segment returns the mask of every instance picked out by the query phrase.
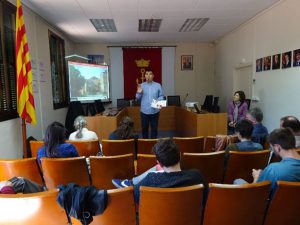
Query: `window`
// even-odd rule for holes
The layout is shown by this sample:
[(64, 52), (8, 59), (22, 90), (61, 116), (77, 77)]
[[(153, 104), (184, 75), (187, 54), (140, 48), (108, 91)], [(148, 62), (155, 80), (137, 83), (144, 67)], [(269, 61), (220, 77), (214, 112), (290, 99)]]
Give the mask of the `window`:
[(54, 109), (57, 109), (65, 107), (68, 105), (67, 84), (66, 74), (65, 55), (64, 40), (49, 30), (49, 35), (50, 57), (51, 75), (52, 85), (53, 105)]
[(15, 29), (16, 7), (9, 2), (2, 0), (0, 0), (0, 121), (12, 119), (18, 117), (17, 110), (17, 105), (16, 82), (16, 74), (15, 51)]

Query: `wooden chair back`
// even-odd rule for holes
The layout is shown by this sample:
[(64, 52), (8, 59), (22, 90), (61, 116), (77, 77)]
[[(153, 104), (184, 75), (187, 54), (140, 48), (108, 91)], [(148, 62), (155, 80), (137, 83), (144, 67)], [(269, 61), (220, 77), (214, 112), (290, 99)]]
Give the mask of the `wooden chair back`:
[(122, 140), (111, 140), (103, 139), (102, 142), (102, 151), (105, 157), (106, 156), (111, 156), (129, 154), (135, 154), (135, 143), (134, 139)]
[(203, 225), (260, 225), (263, 223), (264, 213), (266, 209), (267, 205), (267, 201), (271, 188), (271, 184), (268, 180), (263, 182), (250, 184), (240, 185), (213, 184), (209, 184), (209, 191), (208, 198), (206, 204), (204, 215)]
[(104, 157), (98, 156), (91, 156), (90, 159), (91, 177), (93, 185), (100, 189), (112, 189), (116, 187), (112, 183), (112, 179), (127, 179), (125, 178), (131, 179), (134, 175), (134, 160), (132, 154), (125, 154), (127, 155), (109, 156)]
[(108, 205), (103, 214), (95, 216), (92, 218), (94, 219), (91, 225), (101, 225), (99, 224), (108, 225), (136, 225), (135, 210), (135, 205), (133, 195), (133, 187), (127, 187), (127, 188), (108, 190), (109, 199), (108, 200)]
[(139, 219), (139, 225), (157, 225), (161, 224), (168, 225), (200, 225), (202, 217), (202, 210), (203, 188), (202, 184), (192, 186), (175, 188), (167, 188), (145, 187), (140, 187)]
[[(67, 218), (64, 209), (59, 206), (56, 200), (58, 194), (58, 190), (51, 190), (49, 191), (41, 192), (30, 194), (0, 194), (0, 225), (27, 225), (40, 224), (47, 225), (68, 224)], [(81, 224), (81, 223), (74, 221), (73, 225), (77, 225)]]
[(156, 156), (152, 154), (153, 155), (147, 154), (138, 154), (137, 157), (137, 173), (135, 174), (139, 175), (151, 168), (157, 164), (156, 160)]
[(100, 151), (99, 142), (98, 140), (80, 141), (67, 140), (67, 142), (73, 144), (76, 148), (78, 152), (79, 156), (86, 156), (84, 157), (95, 156)]
[(200, 137), (174, 137), (173, 139), (178, 146), (182, 154), (184, 152), (193, 153), (202, 153), (204, 149), (204, 137), (202, 136), (198, 136)]
[(75, 157), (73, 158), (41, 158), (41, 163), (45, 184), (48, 189), (52, 189), (56, 187), (61, 184), (66, 185), (72, 182), (84, 186), (90, 185), (90, 180), (87, 166), (85, 157)]
[(271, 200), (270, 205), (267, 212), (265, 220), (264, 225), (298, 225), (299, 223), (300, 196), (300, 182), (294, 182), (278, 181), (276, 190)]
[(43, 146), (44, 146), (44, 141), (40, 140), (34, 141), (35, 140), (31, 140), (30, 143), (30, 148), (32, 157), (37, 157), (37, 153), (39, 148)]
[(138, 139), (137, 144), (137, 154), (153, 154), (152, 149), (155, 144), (156, 144), (158, 139)]
[(206, 182), (211, 183), (222, 183), (223, 179), (224, 169), (225, 155), (225, 151), (218, 151), (220, 152), (204, 153), (184, 153), (182, 159), (182, 168), (185, 169), (198, 169), (200, 172), (204, 177)]
[(207, 136), (205, 137), (204, 152), (213, 152), (215, 151), (216, 137), (217, 136)]
[(5, 180), (7, 180), (13, 177), (24, 177), (33, 181), (43, 186), (43, 182), (41, 173), (39, 167), (37, 163), (36, 158), (27, 158), (25, 159), (0, 159), (0, 181)]
[(234, 151), (230, 151), (229, 153), (229, 157), (227, 163), (224, 179), (224, 183), (228, 184), (232, 184), (235, 179), (240, 178), (244, 179), (245, 180), (251, 184), (253, 180), (252, 175), (252, 169), (263, 169), (267, 166), (268, 158), (269, 160), (270, 151), (268, 150), (263, 150), (261, 151), (246, 152)]

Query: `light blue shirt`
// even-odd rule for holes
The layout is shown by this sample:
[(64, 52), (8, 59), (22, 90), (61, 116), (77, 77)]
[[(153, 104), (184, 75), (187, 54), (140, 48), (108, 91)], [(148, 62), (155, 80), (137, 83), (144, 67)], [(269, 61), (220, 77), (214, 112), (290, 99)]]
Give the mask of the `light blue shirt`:
[(153, 99), (156, 100), (163, 100), (164, 98), (164, 94), (161, 86), (159, 83), (152, 81), (151, 83), (145, 82), (141, 84), (142, 92), (143, 93), (136, 93), (136, 97), (137, 99), (141, 99), (141, 112), (145, 114), (155, 114), (159, 112), (159, 109), (153, 108), (151, 106)]
[(288, 181), (295, 182), (300, 181), (300, 160), (292, 158), (285, 158), (281, 161), (276, 163), (272, 163), (270, 164), (263, 170), (258, 179), (257, 182), (268, 180), (272, 182), (272, 187), (275, 188), (276, 186), (276, 182), (279, 181)]

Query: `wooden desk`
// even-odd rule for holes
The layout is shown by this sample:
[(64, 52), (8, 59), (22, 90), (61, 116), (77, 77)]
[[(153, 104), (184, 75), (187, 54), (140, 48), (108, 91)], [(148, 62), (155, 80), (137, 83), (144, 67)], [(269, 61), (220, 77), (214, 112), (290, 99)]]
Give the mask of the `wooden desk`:
[[(176, 131), (178, 134), (178, 136), (213, 136), (217, 134), (227, 134), (227, 113), (215, 113), (197, 114), (193, 112), (188, 111), (183, 108), (175, 106), (169, 106), (162, 109), (160, 113), (159, 123), (158, 130), (165, 131)], [(104, 116), (100, 115), (91, 117), (86, 117), (88, 124), (87, 128), (97, 133), (99, 139), (106, 139), (110, 136), (108, 135), (115, 130), (123, 117), (127, 115), (133, 119), (135, 123), (135, 127), (134, 127), (136, 131), (141, 131), (140, 107), (127, 107), (115, 116)]]

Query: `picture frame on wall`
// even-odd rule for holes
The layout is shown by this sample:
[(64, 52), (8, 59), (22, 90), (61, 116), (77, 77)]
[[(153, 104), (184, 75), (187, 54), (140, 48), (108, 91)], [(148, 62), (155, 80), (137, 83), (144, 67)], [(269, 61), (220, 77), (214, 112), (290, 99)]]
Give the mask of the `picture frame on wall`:
[(276, 54), (272, 56), (272, 70), (280, 69), (281, 61), (281, 54)]
[(104, 55), (87, 55), (88, 61), (88, 63), (95, 64), (103, 64), (104, 62)]
[(181, 58), (181, 70), (193, 70), (193, 55), (182, 55)]
[(291, 55), (292, 55), (291, 51), (283, 53), (282, 54), (282, 67), (283, 69), (290, 68), (291, 66)]
[(256, 72), (261, 72), (262, 70), (262, 68), (263, 64), (262, 66), (263, 60), (263, 58), (258, 58), (260, 59), (256, 59)]
[(293, 53), (293, 67), (297, 67), (300, 66), (300, 49), (296, 49), (298, 50), (294, 50)]

